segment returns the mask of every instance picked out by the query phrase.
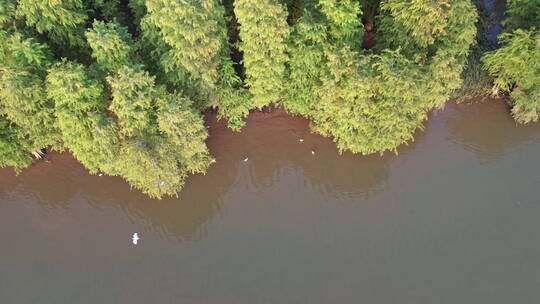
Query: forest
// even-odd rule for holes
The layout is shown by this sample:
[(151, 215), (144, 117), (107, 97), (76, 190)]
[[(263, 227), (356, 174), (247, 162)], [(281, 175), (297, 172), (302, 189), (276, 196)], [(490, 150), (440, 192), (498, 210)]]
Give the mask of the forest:
[(478, 1), (462, 0), (105, 0), (0, 0), (0, 167), (10, 166), (19, 172), (48, 151), (68, 151), (93, 174), (121, 176), (133, 187), (154, 198), (179, 194), (187, 176), (205, 172), (215, 161), (205, 143), (209, 134), (202, 113), (211, 109), (235, 131), (241, 132), (250, 111), (279, 107), (310, 120), (312, 131), (332, 139), (340, 151), (364, 154), (396, 152), (398, 146), (413, 140), (413, 133), (422, 127), (430, 110), (443, 107), (448, 100), (487, 94), (507, 96), (513, 117), (520, 124), (537, 122), (540, 112), (540, 0), (508, 0), (502, 31), (493, 45), (486, 45), (484, 34), (485, 18)]

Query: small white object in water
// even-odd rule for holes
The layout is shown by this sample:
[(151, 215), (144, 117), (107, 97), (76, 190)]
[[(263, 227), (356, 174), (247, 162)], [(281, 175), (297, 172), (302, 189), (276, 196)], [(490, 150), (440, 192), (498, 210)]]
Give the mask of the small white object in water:
[(246, 162), (250, 159), (247, 157), (242, 161)]
[(101, 173), (98, 174), (99, 178), (100, 177), (104, 175)]
[(301, 138), (300, 137), (299, 142), (304, 142), (304, 140), (305, 139)]
[(313, 155), (315, 155), (315, 150), (312, 150), (311, 153)]
[(212, 159), (211, 162), (212, 163), (216, 163), (216, 159)]
[(134, 245), (137, 245), (138, 244), (138, 240), (140, 239), (138, 235), (138, 233), (134, 233), (132, 237), (132, 241)]

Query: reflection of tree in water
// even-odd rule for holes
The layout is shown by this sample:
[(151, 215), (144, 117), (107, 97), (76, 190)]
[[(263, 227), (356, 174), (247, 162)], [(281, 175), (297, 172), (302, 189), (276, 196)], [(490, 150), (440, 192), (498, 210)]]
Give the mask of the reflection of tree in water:
[[(50, 162), (39, 162), (16, 177), (9, 168), (0, 170), (1, 181), (6, 181), (0, 189), (0, 199), (21, 203), (26, 201), (37, 202), (43, 207), (48, 209), (61, 208), (65, 209), (78, 208), (89, 204), (98, 210), (112, 207), (123, 211), (131, 218), (145, 220), (151, 228), (166, 236), (172, 236), (180, 240), (187, 240), (200, 237), (201, 229), (210, 217), (219, 211), (222, 198), (230, 187), (236, 174), (234, 165), (230, 162), (220, 162), (211, 167), (206, 175), (190, 176), (179, 198), (171, 197), (160, 200), (152, 200), (138, 191), (130, 188), (128, 184), (119, 177), (101, 177), (89, 175), (86, 169), (67, 153), (52, 153), (47, 156)], [(213, 144), (209, 142), (211, 149)]]
[[(310, 132), (308, 121), (299, 117), (292, 117), (279, 110), (269, 114), (252, 114), (249, 119), (248, 124), (241, 133), (234, 136), (234, 143), (230, 148), (235, 149), (237, 161), (243, 159), (244, 155), (249, 156), (248, 169), (244, 175), (249, 175), (243, 179), (254, 188), (259, 189), (269, 188), (294, 174), (297, 178), (289, 181), (292, 187), (301, 187), (315, 190), (320, 193), (330, 193), (337, 196), (354, 197), (365, 195), (380, 188), (388, 178), (388, 166), (397, 156), (393, 153), (387, 153), (383, 156), (375, 155), (366, 156), (356, 155), (346, 152), (340, 155), (332, 141)], [(405, 153), (415, 145), (412, 143), (408, 146), (399, 147), (399, 153)], [(416, 141), (421, 139), (424, 133), (418, 132)], [(304, 142), (299, 142), (300, 138), (304, 138)], [(243, 151), (236, 151), (241, 146)], [(311, 150), (316, 151), (313, 156)]]
[[(348, 153), (338, 154), (334, 143), (315, 134), (310, 133), (307, 120), (298, 117), (292, 118), (279, 110), (269, 114), (258, 113), (251, 116), (247, 127), (240, 133), (228, 130), (223, 122), (218, 122), (209, 115), (207, 119), (211, 136), (208, 141), (209, 148), (218, 161), (211, 167), (206, 175), (197, 175), (189, 178), (179, 198), (165, 198), (161, 201), (150, 199), (136, 190), (132, 190), (126, 182), (117, 177), (94, 177), (67, 153), (52, 153), (47, 156), (50, 162), (39, 162), (15, 178), (10, 169), (0, 170), (0, 180), (4, 182), (0, 190), (0, 199), (15, 202), (37, 202), (44, 208), (80, 209), (90, 205), (97, 210), (111, 208), (122, 210), (131, 218), (146, 221), (148, 226), (166, 236), (173, 236), (180, 240), (200, 238), (206, 222), (220, 210), (222, 202), (231, 190), (253, 192), (270, 189), (276, 185), (278, 180), (293, 192), (300, 187), (306, 191), (348, 197), (356, 197), (367, 194), (380, 188), (388, 178), (387, 166), (397, 157), (391, 153), (384, 155), (361, 156)], [(400, 147), (400, 153), (405, 153), (411, 147)], [(298, 142), (300, 138), (305, 139), (303, 143)], [(241, 161), (247, 156), (248, 162)], [(316, 155), (310, 154), (313, 149)]]
[(457, 105), (453, 103), (448, 104), (444, 114), (446, 117), (446, 126), (452, 138), (466, 149), (472, 151), (480, 158), (486, 160), (493, 160), (510, 151), (519, 147), (519, 145), (528, 141), (538, 139), (540, 135), (540, 124), (536, 123), (525, 126), (517, 124), (511, 116), (507, 104), (501, 99), (495, 100), (491, 99), (481, 103), (463, 103)]
[(87, 171), (78, 164), (68, 153), (49, 153), (44, 160), (36, 162), (28, 168), (24, 169), (17, 177), (10, 168), (5, 168), (0, 171), (0, 179), (2, 186), (0, 189), (0, 199), (4, 200), (17, 201), (39, 200), (43, 202), (47, 208), (63, 208), (67, 207), (84, 185), (74, 182), (82, 175), (88, 175)]

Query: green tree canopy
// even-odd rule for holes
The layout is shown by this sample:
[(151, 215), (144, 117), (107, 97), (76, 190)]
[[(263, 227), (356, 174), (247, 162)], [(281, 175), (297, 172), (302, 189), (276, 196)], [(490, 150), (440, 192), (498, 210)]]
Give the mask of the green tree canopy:
[(536, 122), (540, 114), (540, 0), (510, 0), (508, 4), (508, 17), (504, 22), (504, 31), (499, 37), (501, 48), (487, 53), (482, 58), (485, 68), (494, 78), (494, 93), (497, 94), (501, 90), (510, 92), (510, 101), (514, 118), (520, 123)]
[(47, 46), (37, 42), (31, 38), (24, 38), (19, 32), (9, 36), (6, 32), (0, 32), (0, 116), (4, 116), (19, 128), (23, 134), (22, 138), (27, 142), (21, 146), (27, 146), (32, 150), (36, 150), (57, 144), (60, 138), (56, 126), (54, 114), (54, 105), (47, 97), (43, 89), (43, 83), (47, 68), (51, 65), (53, 58)]
[(217, 0), (204, 1), (184, 0), (150, 0), (145, 2), (148, 10), (147, 21), (159, 28), (159, 32), (164, 41), (170, 46), (169, 61), (189, 72), (191, 77), (202, 82), (202, 87), (207, 90), (215, 89), (220, 77), (219, 71), (223, 56), (228, 54), (224, 52), (227, 46), (227, 35), (225, 23), (224, 8)]
[(505, 28), (505, 32), (509, 33), (517, 29), (521, 29), (528, 30), (533, 27), (540, 28), (540, 0), (507, 0), (507, 18), (502, 22)]
[(84, 166), (92, 173), (103, 171), (109, 172), (114, 171), (111, 166), (119, 148), (119, 142), (114, 121), (106, 116), (104, 102), (104, 87), (100, 82), (90, 78), (83, 65), (67, 62), (60, 62), (50, 69), (46, 82), (47, 94), (49, 98), (55, 102), (55, 113), (62, 136), (63, 143)]
[(102, 70), (114, 73), (119, 70), (122, 66), (134, 64), (135, 58), (133, 45), (134, 43), (128, 29), (114, 22), (106, 23), (102, 21), (95, 20), (92, 29), (87, 30), (86, 35), (88, 43), (92, 50), (92, 57), (95, 59)]
[(24, 145), (28, 142), (24, 138), (24, 130), (16, 126), (4, 117), (0, 116), (0, 167), (10, 166), (15, 168), (18, 171), (28, 166), (31, 161), (31, 157), (29, 151), (30, 147)]
[(331, 136), (340, 149), (366, 154), (388, 150), (395, 150), (397, 146), (411, 139), (414, 131), (422, 126), (429, 109), (442, 106), (452, 91), (460, 85), (460, 74), (466, 61), (469, 46), (474, 42), (476, 14), (469, 1), (455, 1), (450, 5), (444, 1), (383, 1), (379, 29), (382, 33), (374, 52), (361, 49), (359, 38), (363, 32), (359, 19), (362, 14), (357, 2), (349, 1), (320, 1), (306, 7), (303, 17), (295, 24), (289, 47), (290, 51), (288, 100), (284, 104), (287, 109), (311, 118), (313, 129), (326, 136)]
[(252, 97), (252, 108), (261, 108), (271, 103), (278, 102), (283, 96), (284, 86), (285, 64), (288, 59), (286, 52), (286, 40), (291, 32), (287, 23), (287, 12), (282, 4), (277, 0), (263, 0), (259, 1), (243, 0), (236, 0), (234, 11), (239, 23), (241, 44), (238, 46), (243, 53), (243, 64), (246, 70), (246, 84)]
[(24, 17), (27, 25), (34, 28), (40, 33), (46, 33), (52, 42), (62, 46), (85, 47), (84, 32), (85, 26), (88, 20), (85, 4), (82, 0), (18, 0), (17, 13), (19, 16)]
[(510, 92), (511, 101), (513, 106), (512, 111), (515, 119), (521, 123), (537, 122), (540, 114), (540, 31), (536, 30), (524, 30), (518, 29), (510, 33), (501, 35), (501, 41), (504, 46), (497, 50), (488, 53), (483, 57), (483, 61), (487, 70), (495, 79), (495, 91), (500, 89)]
[(150, 196), (159, 198), (165, 195), (176, 195), (181, 188), (188, 173), (204, 173), (212, 160), (204, 141), (208, 135), (201, 115), (192, 108), (192, 102), (176, 94), (168, 94), (164, 87), (155, 85), (155, 79), (146, 72), (124, 66), (116, 75), (107, 78), (111, 87), (113, 99), (110, 108), (118, 118), (121, 137), (121, 149), (115, 164), (115, 172), (123, 177), (132, 185)]

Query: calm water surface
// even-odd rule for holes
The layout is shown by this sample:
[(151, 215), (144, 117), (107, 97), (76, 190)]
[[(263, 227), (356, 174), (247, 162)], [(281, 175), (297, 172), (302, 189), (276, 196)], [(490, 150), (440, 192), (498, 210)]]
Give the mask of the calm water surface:
[[(308, 123), (300, 118), (291, 118), (280, 112), (253, 115), (243, 133), (233, 133), (209, 116), (211, 136), (208, 144), (217, 161), (205, 176), (191, 176), (179, 199), (152, 200), (133, 190), (120, 178), (92, 176), (67, 153), (47, 155), (49, 162), (39, 162), (16, 177), (11, 169), (0, 169), (0, 304), (18, 303), (218, 303), (223, 304), (282, 303), (540, 303), (540, 125), (516, 126), (502, 101), (491, 101), (482, 104), (448, 104), (445, 110), (432, 114), (423, 131), (416, 134), (414, 143), (399, 148), (399, 155), (369, 156), (340, 155), (331, 141), (309, 133)], [(141, 236), (138, 247), (130, 244), (133, 231)]]

